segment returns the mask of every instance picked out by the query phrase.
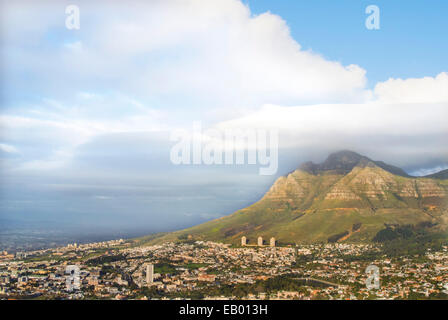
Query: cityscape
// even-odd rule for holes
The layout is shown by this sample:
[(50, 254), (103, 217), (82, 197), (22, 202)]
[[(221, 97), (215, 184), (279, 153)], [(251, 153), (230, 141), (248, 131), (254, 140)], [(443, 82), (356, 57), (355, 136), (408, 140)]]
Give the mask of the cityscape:
[[(387, 258), (376, 245), (350, 244), (329, 244), (276, 246), (275, 239), (271, 238), (269, 245), (263, 245), (261, 236), (258, 240), (258, 245), (248, 246), (243, 236), (241, 246), (205, 241), (194, 241), (183, 243), (166, 243), (158, 245), (138, 245), (133, 241), (123, 239), (82, 245), (72, 244), (64, 247), (12, 254), (3, 251), (0, 257), (0, 298), (7, 299), (108, 299), (123, 300), (127, 299), (150, 300), (196, 299), (213, 300), (275, 300), (296, 299), (300, 300), (323, 299), (329, 300), (402, 299), (448, 299), (448, 246), (444, 245), (438, 250), (428, 249), (421, 255)], [(378, 285), (368, 286), (369, 275), (365, 270), (370, 264), (378, 267)], [(378, 257), (371, 261), (365, 257)], [(77, 270), (75, 274), (66, 271)]]

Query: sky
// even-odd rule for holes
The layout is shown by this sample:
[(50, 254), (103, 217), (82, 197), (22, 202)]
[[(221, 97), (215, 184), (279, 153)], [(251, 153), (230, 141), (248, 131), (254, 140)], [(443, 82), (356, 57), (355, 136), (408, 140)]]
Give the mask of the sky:
[[(403, 168), (411, 174), (422, 175), (448, 168), (447, 124), (448, 108), (448, 46), (445, 33), (448, 27), (444, 14), (448, 9), (447, 1), (356, 1), (178, 0), (128, 1), (125, 6), (119, 1), (0, 1), (0, 66), (0, 219), (3, 223), (32, 221), (37, 223), (84, 228), (142, 229), (149, 232), (179, 229), (231, 213), (258, 200), (278, 176), (288, 173), (305, 161), (323, 161), (330, 152), (349, 149)], [(191, 131), (195, 122), (200, 122), (205, 129), (230, 129), (277, 130), (279, 135), (278, 169), (274, 175), (261, 176), (257, 165), (175, 165), (170, 161), (171, 135), (177, 130)], [(380, 30), (370, 30), (365, 27), (366, 7), (372, 3), (380, 9)], [(67, 5), (78, 5), (80, 29), (66, 28)]]
[[(448, 8), (448, 3), (443, 0), (431, 0), (424, 2), (416, 0), (405, 1), (393, 0), (358, 0), (354, 1), (350, 0), (329, 1), (325, 0), (305, 1), (283, 1), (253, 0), (244, 2), (250, 6), (253, 13), (258, 14), (268, 11), (281, 16), (287, 23), (290, 28), (292, 37), (298, 41), (304, 48), (312, 50), (331, 60), (339, 61), (345, 65), (353, 63), (365, 68), (368, 81), (368, 87), (372, 88), (378, 81), (385, 81), (390, 78), (419, 78), (427, 76), (435, 76), (448, 68), (448, 42), (444, 40), (448, 23), (444, 17), (444, 13)], [(380, 29), (374, 32), (363, 27), (366, 15), (364, 12), (366, 7), (372, 4), (377, 5), (380, 10)]]

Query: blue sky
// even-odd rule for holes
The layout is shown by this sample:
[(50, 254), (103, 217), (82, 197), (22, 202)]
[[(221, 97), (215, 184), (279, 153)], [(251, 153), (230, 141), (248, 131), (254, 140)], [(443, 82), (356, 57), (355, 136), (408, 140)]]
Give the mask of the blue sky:
[[(306, 49), (311, 49), (332, 60), (340, 61), (344, 64), (355, 63), (366, 69), (370, 87), (379, 81), (384, 81), (390, 78), (403, 78), (431, 76), (437, 75), (441, 70), (448, 70), (448, 41), (446, 41), (448, 2), (441, 0), (420, 1), (416, 0), (407, 1), (387, 0), (369, 1), (359, 0), (355, 1), (349, 0), (327, 1), (323, 0), (307, 1), (287, 1), (247, 0), (246, 2), (254, 13), (258, 14), (268, 11), (281, 16), (285, 19), (290, 27), (292, 36)], [(365, 8), (372, 3), (380, 8), (381, 26), (380, 30), (369, 30), (364, 27), (366, 17)]]
[[(231, 213), (258, 200), (277, 177), (293, 170), (305, 160), (322, 161), (332, 151), (349, 149), (403, 168), (409, 172), (422, 175), (446, 168), (448, 164), (447, 126), (448, 108), (448, 45), (446, 39), (447, 21), (444, 17), (448, 5), (443, 1), (302, 1), (176, 0), (130, 1), (125, 5), (109, 1), (11, 1), (0, 0), (1, 22), (0, 62), (2, 66), (0, 101), (0, 211), (2, 219), (22, 221), (49, 221), (82, 227), (142, 228), (149, 232), (179, 228)], [(177, 130), (191, 130), (195, 121), (201, 122), (204, 128), (219, 129), (232, 128), (279, 131), (279, 169), (273, 176), (260, 176), (257, 165), (236, 166), (176, 165), (170, 162), (171, 134)], [(381, 11), (381, 30), (366, 30), (364, 9), (370, 4), (377, 4)], [(67, 4), (77, 4), (80, 10), (80, 30), (70, 30), (65, 27)]]

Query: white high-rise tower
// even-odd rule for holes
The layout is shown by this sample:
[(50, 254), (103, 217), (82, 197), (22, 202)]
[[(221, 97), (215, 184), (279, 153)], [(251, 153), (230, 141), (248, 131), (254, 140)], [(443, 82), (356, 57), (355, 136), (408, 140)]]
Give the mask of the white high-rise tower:
[(152, 264), (147, 264), (146, 269), (146, 283), (149, 284), (153, 283), (154, 277), (154, 265)]

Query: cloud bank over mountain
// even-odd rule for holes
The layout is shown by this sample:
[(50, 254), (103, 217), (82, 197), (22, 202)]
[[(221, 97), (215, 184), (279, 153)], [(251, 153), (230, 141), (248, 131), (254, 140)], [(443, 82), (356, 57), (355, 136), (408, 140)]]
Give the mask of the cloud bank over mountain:
[[(2, 64), (0, 121), (1, 127), (0, 153), (3, 196), (2, 211), (10, 215), (33, 211), (58, 215), (81, 215), (116, 216), (117, 221), (128, 215), (147, 223), (164, 212), (168, 218), (156, 222), (165, 227), (174, 219), (190, 222), (203, 216), (226, 213), (251, 202), (264, 192), (272, 179), (258, 176), (256, 168), (248, 167), (176, 167), (169, 162), (170, 132), (178, 128), (191, 129), (193, 121), (202, 121), (205, 127), (222, 129), (227, 127), (280, 129), (280, 174), (295, 168), (301, 161), (322, 159), (330, 150), (349, 149), (405, 167), (408, 171), (426, 170), (447, 165), (448, 74), (442, 70), (437, 76), (414, 79), (390, 79), (367, 88), (366, 70), (356, 64), (344, 65), (303, 47), (291, 35), (287, 22), (277, 15), (267, 12), (256, 16), (239, 0), (188, 1), (161, 1), (129, 1), (126, 6), (119, 2), (104, 1), (80, 4), (81, 30), (69, 30), (64, 27), (66, 2), (1, 1), (2, 41), (0, 52)], [(240, 187), (237, 192), (233, 187), (236, 182)]]

